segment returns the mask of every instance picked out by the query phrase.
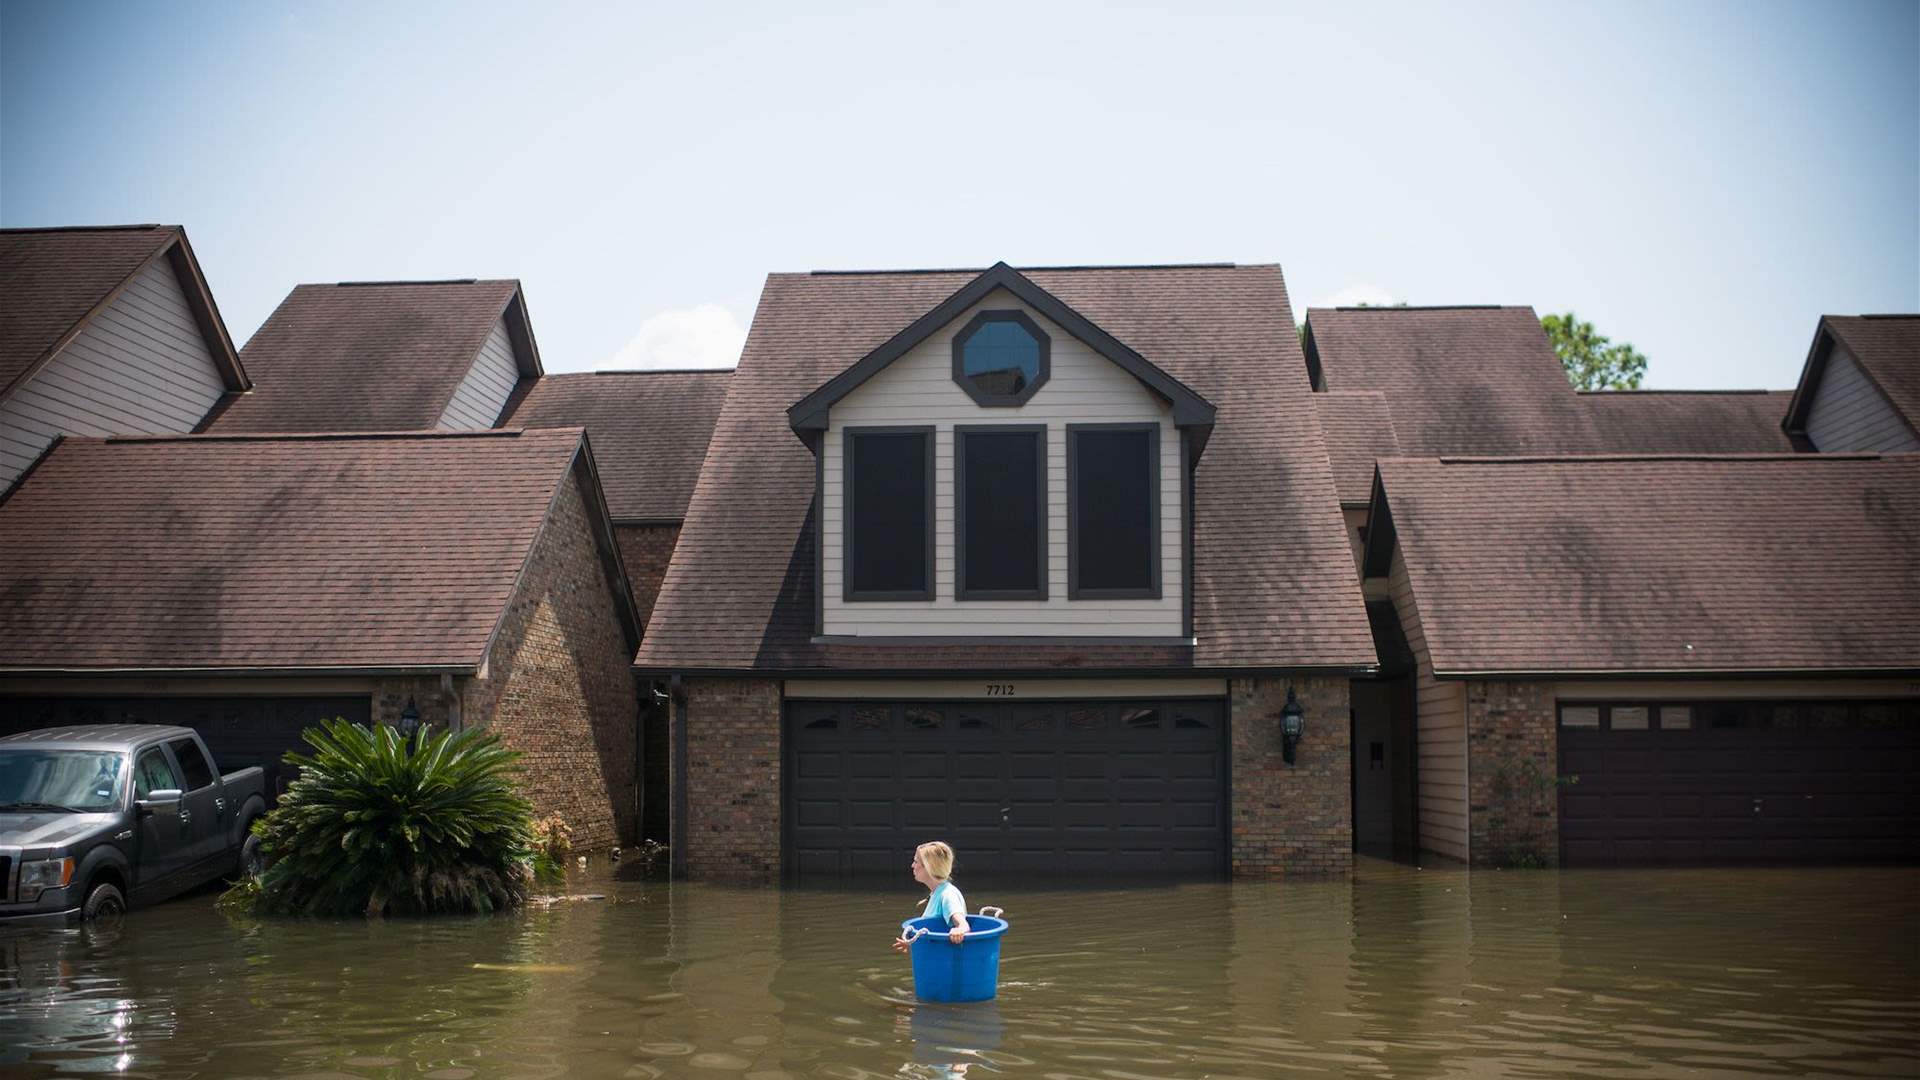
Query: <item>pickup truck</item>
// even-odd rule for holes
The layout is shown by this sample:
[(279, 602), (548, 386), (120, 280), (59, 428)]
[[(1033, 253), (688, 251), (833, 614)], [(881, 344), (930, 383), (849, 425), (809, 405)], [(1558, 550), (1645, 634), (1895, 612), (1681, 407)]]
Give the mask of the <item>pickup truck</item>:
[(260, 853), (250, 825), (266, 810), (263, 770), (256, 767), (221, 775), (199, 736), (189, 728), (152, 725), (99, 725), (42, 729), (0, 738), (0, 925), (26, 920), (66, 920), (116, 915), (130, 907), (158, 902), (221, 876), (259, 872)]

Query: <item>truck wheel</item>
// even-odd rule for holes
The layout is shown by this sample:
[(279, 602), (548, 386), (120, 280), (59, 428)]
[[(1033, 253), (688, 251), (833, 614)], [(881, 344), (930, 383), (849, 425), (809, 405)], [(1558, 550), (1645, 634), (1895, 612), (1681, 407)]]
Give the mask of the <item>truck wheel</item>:
[(239, 862), (240, 877), (242, 881), (258, 878), (264, 871), (265, 867), (260, 840), (249, 831), (240, 851)]
[(88, 892), (82, 911), (84, 918), (90, 920), (119, 916), (125, 912), (126, 906), (123, 895), (117, 886), (105, 882), (94, 885)]

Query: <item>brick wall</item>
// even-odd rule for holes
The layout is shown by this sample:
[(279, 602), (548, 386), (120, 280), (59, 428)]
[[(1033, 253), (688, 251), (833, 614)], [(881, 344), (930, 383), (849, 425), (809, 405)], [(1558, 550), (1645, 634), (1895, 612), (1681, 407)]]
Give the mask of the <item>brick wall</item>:
[(762, 679), (688, 679), (683, 683), (684, 699), (673, 705), (671, 740), (676, 746), (685, 727), (685, 777), (680, 776), (681, 759), (673, 760), (675, 793), (685, 792), (683, 832), (675, 866), (692, 879), (774, 879), (781, 870), (781, 687), (779, 681)]
[(1536, 682), (1477, 681), (1466, 684), (1468, 756), (1469, 864), (1475, 867), (1530, 865), (1558, 866), (1557, 734), (1553, 685)]
[[(1351, 741), (1348, 680), (1343, 677), (1233, 679), (1230, 683), (1232, 800), (1232, 864), (1235, 877), (1273, 877), (1314, 874), (1345, 874), (1352, 870)], [(1305, 715), (1294, 766), (1284, 761), (1278, 718), (1291, 686)]]
[(638, 835), (637, 745), (638, 691), (630, 667), (632, 652), (620, 623), (600, 552), (592, 537), (585, 504), (575, 477), (565, 481), (495, 640), (484, 674), (466, 686), (466, 723), (486, 725), (523, 756), (524, 784), (539, 813), (558, 812), (568, 821), (576, 847), (598, 848), (635, 841)]
[(375, 724), (398, 726), (408, 703), (412, 702), (421, 721), (444, 730), (450, 722), (452, 695), (442, 689), (440, 676), (417, 676), (413, 677), (392, 677), (375, 679), (370, 715)]
[(659, 525), (616, 525), (614, 532), (643, 626), (648, 622), (681, 528), (676, 524)]

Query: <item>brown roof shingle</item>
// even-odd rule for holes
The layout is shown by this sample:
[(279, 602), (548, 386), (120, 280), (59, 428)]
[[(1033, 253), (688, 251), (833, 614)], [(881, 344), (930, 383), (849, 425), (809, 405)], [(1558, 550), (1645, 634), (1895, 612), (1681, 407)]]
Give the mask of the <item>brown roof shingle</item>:
[[(198, 279), (183, 229), (177, 226), (139, 225), (131, 226), (0, 230), (0, 398), (4, 398), (123, 284), (178, 242), (182, 246), (184, 272)], [(197, 281), (186, 290), (190, 303), (204, 303), (203, 328), (216, 364), (232, 388), (244, 387), (245, 380), (210, 297)]]
[(1340, 502), (1344, 505), (1365, 505), (1370, 501), (1375, 462), (1378, 458), (1399, 456), (1400, 450), (1390, 410), (1384, 395), (1378, 392), (1317, 393), (1312, 399), (1317, 405)]
[(0, 669), (274, 669), (473, 666), (478, 664), (556, 492), (582, 448), (582, 432), (569, 431), (261, 437), (188, 436), (64, 439), (0, 506)]
[(533, 384), (502, 425), (517, 427), (580, 426), (589, 431), (612, 519), (624, 522), (662, 522), (683, 520), (733, 371), (729, 370), (619, 371), (546, 375)]
[(1579, 392), (1579, 402), (1592, 416), (1600, 443), (1591, 449), (1608, 452), (1705, 454), (1792, 452), (1794, 448), (1782, 425), (1793, 391), (1744, 390), (1728, 391), (1629, 390)]
[(1588, 411), (1582, 407), (1534, 311), (1529, 307), (1451, 307), (1443, 308), (1318, 308), (1308, 311), (1310, 362), (1317, 362), (1320, 389), (1336, 392), (1375, 391), (1386, 396), (1401, 451), (1410, 454), (1530, 454), (1584, 451), (1601, 446)]
[(1437, 673), (1714, 672), (1920, 670), (1920, 456), (1779, 455), (1743, 457), (1610, 457), (1488, 460), (1388, 459), (1379, 464), (1387, 509)]
[(637, 663), (646, 668), (684, 670), (1078, 670), (1360, 667), (1375, 657), (1318, 425), (1300, 422), (1310, 393), (1278, 266), (1031, 270), (1025, 276), (1217, 407), (1217, 423), (1197, 470), (1193, 613), (1198, 646), (993, 643), (941, 646), (814, 643), (814, 561), (812, 532), (813, 456), (789, 428), (786, 410), (974, 279), (974, 271), (843, 274), (773, 274), (766, 284)]
[(256, 385), (250, 393), (227, 398), (205, 429), (221, 434), (425, 430), (433, 427), (458, 388), (486, 338), (520, 290), (517, 280), (315, 284), (298, 285), (245, 345), (240, 356)]
[(1823, 321), (1914, 428), (1920, 432), (1920, 315), (1881, 315), (1843, 316), (1827, 315)]

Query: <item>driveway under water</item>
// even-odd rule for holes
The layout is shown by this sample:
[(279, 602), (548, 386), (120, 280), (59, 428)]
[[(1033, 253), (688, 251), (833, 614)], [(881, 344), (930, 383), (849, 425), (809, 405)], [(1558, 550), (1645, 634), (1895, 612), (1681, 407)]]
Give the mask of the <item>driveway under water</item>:
[(569, 884), (609, 898), (494, 918), (229, 924), (204, 894), (133, 914), (117, 927), (0, 932), (0, 1075), (110, 1072), (156, 1076), (387, 1076), (1032, 1077), (1514, 1076), (1920, 1075), (1920, 869), (1847, 869), (1473, 873), (1363, 861), (1353, 881), (1091, 889), (959, 879), (972, 903), (1005, 906), (1009, 920), (998, 1001), (980, 1006), (917, 1006), (907, 961), (886, 949), (901, 919), (912, 915), (916, 887), (804, 890), (621, 881), (587, 872)]

